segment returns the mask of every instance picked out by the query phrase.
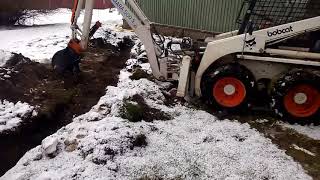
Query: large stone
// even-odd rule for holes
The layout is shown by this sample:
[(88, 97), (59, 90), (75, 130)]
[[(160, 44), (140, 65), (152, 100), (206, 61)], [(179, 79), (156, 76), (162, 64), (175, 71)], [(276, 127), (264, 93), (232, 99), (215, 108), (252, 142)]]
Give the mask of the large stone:
[(42, 147), (44, 151), (45, 154), (47, 155), (51, 155), (55, 153), (57, 151), (58, 139), (54, 137), (48, 137), (42, 141)]

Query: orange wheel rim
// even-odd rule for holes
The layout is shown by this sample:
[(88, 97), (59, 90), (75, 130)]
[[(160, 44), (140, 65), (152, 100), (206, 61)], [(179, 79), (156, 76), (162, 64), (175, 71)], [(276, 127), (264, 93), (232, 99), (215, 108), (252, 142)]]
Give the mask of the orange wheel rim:
[(244, 100), (246, 96), (246, 90), (245, 86), (241, 81), (236, 78), (230, 77), (225, 77), (220, 79), (214, 84), (213, 91), (213, 95), (216, 101), (222, 106), (232, 108), (237, 106), (241, 104)]
[(312, 86), (311, 85), (301, 84), (303, 85), (298, 85), (290, 89), (284, 98), (284, 105), (287, 111), (292, 115), (299, 118), (304, 118), (309, 117), (315, 114), (318, 110), (320, 106), (320, 95), (318, 90)]

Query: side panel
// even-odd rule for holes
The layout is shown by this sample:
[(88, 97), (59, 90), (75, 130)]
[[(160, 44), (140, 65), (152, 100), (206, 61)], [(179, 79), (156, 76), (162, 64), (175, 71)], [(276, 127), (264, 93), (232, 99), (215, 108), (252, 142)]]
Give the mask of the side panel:
[(245, 34), (239, 35), (224, 39), (211, 42), (208, 45), (196, 75), (195, 86), (195, 91), (197, 96), (201, 96), (201, 89), (200, 84), (204, 73), (208, 67), (220, 58), (226, 55), (235, 53), (246, 52), (259, 53), (264, 52), (264, 45), (269, 42), (283, 39), (301, 34), (308, 31), (312, 31), (320, 29), (320, 16), (308, 19), (291, 23), (265, 29), (253, 32), (252, 36)]

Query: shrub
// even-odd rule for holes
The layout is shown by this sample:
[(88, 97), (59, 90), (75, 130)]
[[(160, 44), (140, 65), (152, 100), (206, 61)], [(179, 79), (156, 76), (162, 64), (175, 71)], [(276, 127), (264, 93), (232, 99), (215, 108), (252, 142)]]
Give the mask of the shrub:
[(31, 3), (23, 0), (15, 0), (15, 2), (14, 2), (11, 0), (1, 0), (0, 3), (0, 25), (13, 25), (17, 24), (20, 25), (24, 23), (26, 19), (35, 17), (36, 16), (39, 14), (47, 13), (49, 11), (47, 10), (33, 10), (31, 11), (26, 8), (27, 6), (28, 8), (27, 3)]

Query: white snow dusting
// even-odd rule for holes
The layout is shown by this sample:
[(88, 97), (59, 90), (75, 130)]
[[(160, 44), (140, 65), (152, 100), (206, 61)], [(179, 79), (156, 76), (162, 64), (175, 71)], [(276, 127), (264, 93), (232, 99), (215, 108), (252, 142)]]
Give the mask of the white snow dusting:
[[(48, 63), (54, 54), (56, 52), (66, 47), (71, 35), (70, 23), (71, 15), (71, 11), (67, 9), (60, 9), (44, 15), (39, 15), (31, 19), (29, 19), (24, 23), (30, 27), (17, 27), (9, 29), (5, 27), (0, 27), (0, 38), (1, 36), (0, 50), (4, 50), (10, 52), (21, 53), (25, 56), (35, 61), (43, 63)], [(98, 19), (103, 25), (102, 29), (109, 28), (114, 28), (118, 24), (122, 24), (122, 17), (117, 11), (109, 12), (109, 10), (94, 10), (92, 23), (95, 23)], [(83, 18), (83, 13), (79, 19), (79, 25), (81, 25)], [(1, 64), (1, 57), (0, 62)]]
[(0, 67), (4, 66), (9, 59), (13, 56), (11, 52), (5, 51), (0, 49)]
[(19, 102), (15, 103), (9, 102), (5, 100), (3, 101), (0, 100), (0, 132), (18, 127), (22, 122), (25, 118), (31, 117), (31, 116), (36, 114), (35, 108), (26, 103)]
[(48, 137), (42, 141), (42, 147), (46, 155), (48, 155), (52, 154), (56, 152), (58, 143), (58, 139), (53, 137)]
[[(108, 86), (106, 94), (92, 110), (85, 114), (74, 119), (74, 122), (61, 129), (51, 137), (58, 140), (56, 157), (46, 157), (43, 148), (39, 146), (26, 153), (24, 157), (10, 170), (1, 179), (34, 179), (44, 177), (50, 177), (54, 179), (128, 179), (149, 178), (154, 179), (158, 178), (169, 179), (304, 179), (312, 179), (304, 171), (301, 166), (279, 149), (268, 139), (264, 137), (248, 125), (226, 120), (221, 122), (215, 117), (203, 111), (191, 109), (180, 105), (169, 107), (163, 104), (165, 99), (157, 84), (144, 79), (133, 81), (127, 79), (128, 72), (122, 71), (122, 78), (117, 87)], [(162, 110), (173, 118), (169, 121), (155, 121), (151, 123), (143, 122), (133, 123), (119, 117), (119, 110), (122, 106), (124, 100), (136, 94), (142, 95), (150, 106)], [(136, 142), (139, 137), (145, 137), (147, 144), (138, 146)]]
[(294, 125), (289, 124), (285, 123), (278, 123), (282, 126), (286, 128), (289, 128), (294, 130), (297, 131), (297, 132), (315, 140), (320, 140), (320, 126), (308, 125), (303, 126), (301, 125), (296, 124)]

